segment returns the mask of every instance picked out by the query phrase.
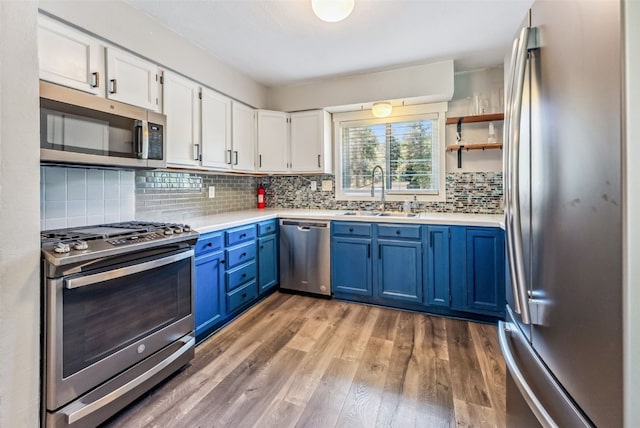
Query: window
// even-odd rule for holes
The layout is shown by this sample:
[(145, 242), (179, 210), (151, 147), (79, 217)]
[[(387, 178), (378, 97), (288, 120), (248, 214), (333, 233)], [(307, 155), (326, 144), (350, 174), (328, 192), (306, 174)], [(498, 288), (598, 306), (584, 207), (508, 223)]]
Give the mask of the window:
[[(434, 105), (414, 106), (397, 109), (402, 111), (393, 117), (382, 119), (360, 119), (366, 112), (335, 114), (337, 147), (336, 152), (337, 157), (336, 198), (342, 200), (371, 200), (372, 171), (377, 164), (383, 169), (385, 190), (390, 200), (404, 200), (409, 195), (415, 195), (422, 200), (444, 200), (444, 113), (447, 104), (441, 103), (435, 106), (443, 111), (434, 112)], [(380, 174), (376, 172), (375, 187), (377, 192), (382, 184)], [(406, 114), (408, 111), (417, 114)]]

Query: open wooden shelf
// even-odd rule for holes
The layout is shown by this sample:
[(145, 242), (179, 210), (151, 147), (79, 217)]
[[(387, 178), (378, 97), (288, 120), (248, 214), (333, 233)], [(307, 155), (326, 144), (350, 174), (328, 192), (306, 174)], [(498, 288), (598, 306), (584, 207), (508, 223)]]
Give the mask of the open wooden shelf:
[(484, 122), (504, 120), (504, 113), (494, 113), (492, 114), (488, 114), (467, 116), (449, 117), (445, 120), (447, 125), (453, 124), (457, 124), (461, 118), (463, 123), (471, 123)]
[(474, 150), (497, 149), (502, 149), (503, 145), (502, 143), (487, 143), (485, 144), (476, 144), (462, 145), (458, 144), (447, 146), (446, 150), (449, 151), (468, 150)]

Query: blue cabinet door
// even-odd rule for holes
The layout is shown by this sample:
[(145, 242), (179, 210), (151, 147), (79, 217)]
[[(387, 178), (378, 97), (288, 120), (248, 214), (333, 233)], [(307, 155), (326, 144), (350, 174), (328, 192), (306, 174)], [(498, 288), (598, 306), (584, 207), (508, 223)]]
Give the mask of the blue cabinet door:
[(502, 314), (505, 303), (505, 281), (504, 234), (502, 230), (491, 228), (466, 228), (466, 305), (468, 310), (475, 310), (485, 313)]
[(276, 235), (272, 234), (258, 239), (258, 281), (259, 293), (262, 294), (278, 284), (278, 253)]
[(449, 226), (424, 226), (423, 230), (424, 234), (424, 243), (426, 250), (424, 255), (425, 261), (425, 304), (449, 307), (451, 302), (450, 293), (450, 248), (449, 244), (450, 234)]
[(422, 302), (422, 242), (382, 239), (378, 239), (376, 253), (377, 253), (376, 286), (377, 293), (379, 298), (416, 302)]
[(335, 235), (332, 239), (331, 258), (332, 282), (332, 288), (334, 293), (344, 293), (356, 295), (372, 296), (372, 278), (371, 239), (365, 238), (337, 237)]
[(224, 257), (224, 251), (204, 254), (195, 258), (195, 288), (194, 292), (195, 310), (196, 337), (206, 332), (214, 327), (220, 321), (224, 318), (225, 314)]

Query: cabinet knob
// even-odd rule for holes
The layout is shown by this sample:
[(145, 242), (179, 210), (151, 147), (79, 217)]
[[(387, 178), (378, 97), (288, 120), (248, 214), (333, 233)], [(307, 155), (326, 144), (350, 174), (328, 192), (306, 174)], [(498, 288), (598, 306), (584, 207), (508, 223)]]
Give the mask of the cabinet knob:
[(242, 253), (241, 257), (246, 257), (246, 253)]
[(212, 243), (210, 242), (206, 244), (207, 247), (211, 247), (212, 245)]
[(260, 248), (261, 250), (264, 249), (264, 245), (261, 245)]
[(396, 234), (399, 235), (401, 234), (400, 230), (396, 230)]
[(349, 228), (349, 232), (353, 232), (353, 228)]
[(246, 292), (242, 294), (242, 297), (243, 299), (247, 297), (247, 293)]
[(242, 276), (244, 278), (247, 276), (246, 273), (243, 273)]
[(225, 260), (221, 260), (220, 262), (221, 264), (225, 264)]

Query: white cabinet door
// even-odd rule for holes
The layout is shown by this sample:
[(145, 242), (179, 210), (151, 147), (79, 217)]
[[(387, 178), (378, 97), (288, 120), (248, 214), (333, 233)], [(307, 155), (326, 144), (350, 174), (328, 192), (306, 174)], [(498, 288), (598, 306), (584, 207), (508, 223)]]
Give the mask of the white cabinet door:
[(325, 110), (315, 110), (295, 113), (291, 113), (291, 172), (319, 172), (330, 173), (332, 168), (331, 149), (331, 123), (329, 115)]
[(207, 167), (227, 170), (231, 168), (232, 154), (232, 146), (231, 131), (232, 133), (231, 99), (206, 88), (202, 88), (201, 111), (202, 158), (202, 165)]
[(200, 105), (199, 94), (200, 88), (197, 83), (173, 73), (164, 72), (164, 92), (163, 96), (164, 112), (167, 118), (166, 134), (167, 164), (179, 166), (198, 166), (200, 162)]
[(257, 169), (261, 172), (287, 172), (289, 169), (289, 114), (284, 112), (264, 110), (258, 110), (257, 128), (258, 136), (257, 140), (258, 150), (258, 161)]
[(236, 102), (232, 102), (232, 149), (232, 170), (254, 172), (255, 168), (256, 132), (255, 109)]
[(104, 47), (95, 39), (83, 33), (66, 26), (50, 18), (40, 15), (38, 19), (38, 44), (40, 75), (41, 79), (86, 92), (104, 96), (105, 78), (104, 69)]
[(158, 89), (159, 83), (157, 65), (144, 60), (136, 56), (112, 47), (106, 47), (107, 65), (107, 97), (114, 100), (130, 104), (155, 111), (159, 111), (158, 100)]

